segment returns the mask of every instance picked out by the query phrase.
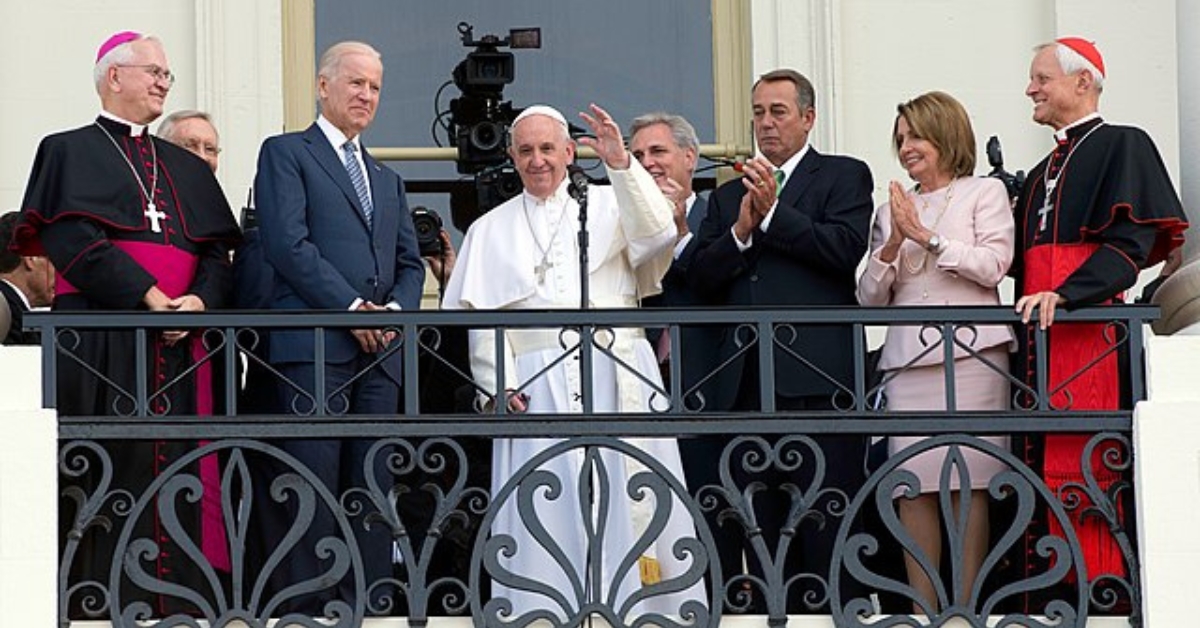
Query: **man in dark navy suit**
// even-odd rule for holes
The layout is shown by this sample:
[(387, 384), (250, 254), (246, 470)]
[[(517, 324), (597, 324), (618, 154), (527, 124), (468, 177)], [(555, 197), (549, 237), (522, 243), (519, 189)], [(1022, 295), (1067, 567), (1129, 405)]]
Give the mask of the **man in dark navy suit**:
[[(659, 187), (674, 205), (674, 217), (678, 235), (674, 255), (675, 260), (695, 245), (695, 234), (703, 217), (707, 199), (694, 191), (692, 181), (699, 155), (699, 142), (693, 126), (682, 116), (661, 112), (654, 112), (639, 116), (631, 123), (629, 135), (629, 151), (654, 178)], [(690, 326), (680, 329), (683, 336), (679, 350), (682, 362), (683, 392), (685, 396), (704, 373), (706, 350), (712, 346), (701, 342), (702, 329)], [(643, 300), (642, 305), (648, 307), (685, 307), (702, 305), (687, 283), (678, 263), (673, 263), (663, 279), (663, 293)], [(669, 355), (669, 340), (656, 330), (648, 330), (648, 337), (656, 349), (660, 363), (666, 366)], [(694, 394), (685, 399), (688, 409), (700, 410), (708, 399)]]
[[(261, 243), (276, 280), (270, 302), (271, 309), (380, 311), (418, 308), (425, 272), (419, 253), (402, 179), (363, 150), (360, 135), (374, 119), (384, 74), (379, 52), (361, 42), (341, 42), (330, 47), (320, 58), (317, 82), (321, 113), (316, 122), (303, 132), (283, 134), (266, 140), (260, 152), (255, 188)], [(312, 329), (275, 331), (269, 337), (270, 363), (304, 393), (289, 385), (279, 385), (282, 408), (298, 414), (313, 414), (321, 403), (328, 414), (397, 414), (401, 360), (398, 351), (378, 365), (371, 366), (395, 340), (393, 333), (380, 329), (330, 330), (325, 334), (325, 399), (313, 399), (317, 369)], [(282, 446), (321, 479), (336, 498), (350, 487), (364, 487), (363, 459), (371, 442), (357, 440), (289, 440)], [(317, 558), (317, 542), (326, 536), (340, 537), (330, 509), (320, 505), (304, 539), (285, 561), (291, 585), (325, 573), (335, 561)], [(377, 522), (364, 531), (361, 520), (353, 524), (364, 563), (367, 586), (391, 575), (390, 529)], [(338, 586), (296, 600), (291, 610), (320, 615), (330, 599), (354, 604), (353, 571), (342, 575)], [(383, 487), (392, 484), (382, 456), (375, 456), (375, 472)], [(284, 525), (296, 519), (298, 499), (292, 498), (277, 506), (291, 518)]]
[[(684, 268), (690, 285), (707, 303), (740, 307), (767, 306), (855, 305), (856, 268), (865, 253), (872, 210), (872, 177), (866, 164), (853, 158), (819, 154), (807, 141), (815, 120), (815, 95), (811, 83), (795, 70), (781, 69), (764, 74), (752, 87), (753, 129), (760, 154), (746, 162), (743, 177), (720, 186), (711, 197), (694, 249), (676, 262)], [(775, 360), (775, 403), (780, 411), (832, 411), (837, 395), (853, 389), (852, 329), (848, 327), (796, 327), (756, 341), (773, 348)], [(720, 372), (714, 410), (760, 411), (757, 349), (737, 356), (746, 340), (745, 329), (728, 328), (719, 343), (719, 359), (733, 361)], [(812, 456), (795, 471), (778, 471), (774, 477), (755, 476), (776, 489), (760, 494), (755, 501), (757, 522), (772, 553), (780, 541), (792, 498), (779, 487), (790, 482), (804, 490), (814, 483)], [(823, 530), (812, 519), (800, 522), (784, 567), (785, 577), (801, 572), (827, 577), (835, 531), (841, 522), (826, 512)], [(842, 489), (851, 499), (863, 480), (862, 464), (865, 442), (861, 437), (817, 436), (827, 467), (821, 486)], [(756, 554), (747, 555), (752, 570), (762, 573)], [(810, 366), (790, 356), (789, 351), (800, 355)], [(788, 598), (795, 601), (799, 592), (793, 588)], [(751, 479), (743, 475), (740, 485)]]
[[(693, 252), (698, 241), (695, 237), (705, 213), (708, 198), (693, 191), (693, 179), (699, 156), (699, 141), (694, 127), (682, 116), (661, 112), (652, 112), (637, 117), (631, 122), (629, 146), (631, 154), (643, 165), (675, 207), (675, 220), (678, 236), (674, 254), (675, 260), (664, 277), (662, 293), (642, 300), (643, 307), (697, 307), (706, 305), (696, 292), (688, 285), (679, 259)], [(711, 409), (714, 397), (713, 378), (701, 383), (716, 365), (716, 349), (721, 337), (721, 329), (714, 326), (689, 325), (680, 327), (680, 345), (676, 353), (680, 359), (681, 393), (685, 410), (695, 412)], [(681, 460), (689, 491), (694, 495), (704, 486), (719, 485), (718, 462), (728, 437), (720, 434), (679, 438)], [(715, 511), (705, 516), (717, 542), (721, 565), (742, 567), (740, 531), (732, 523), (722, 526)], [(664, 328), (647, 329), (647, 337), (655, 347), (663, 370), (663, 381), (669, 383), (670, 340)]]

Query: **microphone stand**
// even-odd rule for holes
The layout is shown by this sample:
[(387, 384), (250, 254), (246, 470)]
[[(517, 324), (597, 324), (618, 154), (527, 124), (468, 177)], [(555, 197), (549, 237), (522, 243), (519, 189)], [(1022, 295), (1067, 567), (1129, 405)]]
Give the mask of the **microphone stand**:
[[(579, 231), (577, 236), (579, 264), (580, 310), (590, 310), (589, 280), (588, 264), (589, 232), (587, 228), (588, 193), (589, 179), (578, 166), (573, 165), (568, 168), (569, 183), (568, 192), (579, 206)], [(594, 326), (585, 323), (580, 328), (580, 371), (583, 396), (582, 401), (582, 412), (586, 417), (594, 412), (593, 387), (593, 350)], [(585, 552), (585, 588), (584, 595), (585, 603), (595, 602), (601, 598), (600, 590), (592, 591), (596, 583), (591, 582), (594, 548), (588, 547)], [(590, 505), (595, 505), (594, 480), (589, 477), (587, 498)], [(590, 446), (585, 451), (585, 456), (595, 448)], [(589, 616), (588, 625), (592, 622)]]
[(569, 180), (568, 193), (579, 205), (579, 221), (580, 225), (577, 239), (579, 255), (579, 270), (581, 309), (585, 310), (589, 309), (589, 288), (588, 255), (589, 233), (587, 228), (588, 195), (589, 179), (582, 169), (575, 165), (570, 165), (568, 169), (568, 176)]
[[(567, 170), (570, 180), (568, 191), (579, 206), (579, 230), (577, 239), (579, 259), (580, 310), (590, 310), (589, 278), (588, 265), (589, 232), (587, 226), (588, 194), (588, 178), (578, 166), (572, 166)], [(580, 330), (581, 363), (581, 378), (586, 391), (590, 392), (592, 381), (592, 347), (594, 328), (585, 324)], [(593, 394), (584, 394), (582, 411), (587, 416), (594, 411)]]

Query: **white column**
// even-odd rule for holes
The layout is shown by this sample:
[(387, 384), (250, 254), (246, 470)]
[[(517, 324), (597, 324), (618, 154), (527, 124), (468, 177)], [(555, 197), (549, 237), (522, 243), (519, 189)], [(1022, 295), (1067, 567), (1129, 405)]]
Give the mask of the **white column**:
[(0, 378), (4, 391), (0, 396), (0, 623), (6, 626), (50, 626), (57, 625), (57, 447), (56, 415), (54, 411), (41, 409), (41, 356), (39, 347), (0, 346)]
[(1176, 0), (1177, 70), (1178, 74), (1179, 180), (1182, 202), (1191, 224), (1185, 235), (1184, 266), (1159, 289), (1155, 299), (1162, 308), (1162, 320), (1155, 328), (1162, 333), (1174, 333), (1200, 335), (1200, 311), (1200, 33), (1195, 32), (1195, 25), (1200, 22), (1200, 4), (1192, 0)]
[(1197, 626), (1195, 565), (1200, 564), (1200, 537), (1195, 534), (1196, 513), (1200, 506), (1200, 424), (1194, 419), (1200, 399), (1193, 372), (1188, 368), (1200, 350), (1200, 337), (1150, 337), (1147, 350), (1149, 369), (1149, 400), (1138, 404), (1134, 419), (1135, 479), (1139, 540), (1146, 626)]
[(753, 40), (752, 68), (754, 78), (770, 70), (786, 67), (797, 70), (813, 83), (816, 94), (816, 122), (810, 139), (821, 151), (829, 153), (841, 152), (842, 139), (839, 125), (843, 112), (841, 107), (842, 79), (840, 71), (841, 27), (838, 3), (833, 0), (808, 0), (804, 2), (776, 0), (755, 0), (751, 5)]
[(195, 107), (211, 114), (219, 131), (222, 147), (218, 177), (234, 212), (243, 206), (255, 172), (258, 149), (262, 140), (283, 130), (281, 0), (248, 3), (232, 0), (195, 0), (195, 50), (196, 66)]

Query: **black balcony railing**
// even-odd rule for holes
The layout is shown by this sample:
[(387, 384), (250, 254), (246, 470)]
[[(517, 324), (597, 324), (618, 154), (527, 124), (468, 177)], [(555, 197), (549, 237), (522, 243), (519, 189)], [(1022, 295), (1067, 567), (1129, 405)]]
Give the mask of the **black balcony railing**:
[[(1013, 403), (1006, 411), (957, 411), (954, 360), (946, 361), (946, 412), (886, 412), (875, 403), (884, 384), (869, 368), (865, 330), (890, 325), (920, 325), (930, 350), (986, 362), (968, 340), (976, 326), (1015, 324), (1009, 308), (829, 308), (773, 310), (650, 310), (344, 313), (214, 312), (201, 314), (37, 313), (27, 321), (42, 328), (45, 406), (75, 393), (57, 386), (60, 367), (70, 365), (111, 393), (111, 411), (101, 416), (59, 416), (62, 550), (59, 583), (60, 619), (109, 619), (116, 625), (225, 625), (237, 619), (255, 627), (282, 616), (284, 625), (320, 626), (313, 614), (350, 627), (376, 615), (403, 615), (422, 626), (430, 615), (468, 615), (476, 625), (525, 625), (540, 618), (566, 627), (600, 616), (614, 625), (716, 626), (724, 616), (762, 613), (768, 625), (783, 625), (788, 613), (827, 613), (838, 626), (940, 625), (957, 615), (972, 625), (1082, 626), (1094, 614), (1120, 614), (1140, 626), (1142, 596), (1132, 522), (1132, 403), (1144, 398), (1143, 326), (1158, 315), (1157, 307), (1123, 306), (1059, 313), (1055, 326), (1102, 322), (1108, 351), (1120, 355), (1126, 404), (1111, 410), (1073, 410), (1048, 383), (1044, 332), (1033, 334), (1039, 377), (1031, 384), (1009, 374)], [(726, 363), (688, 385), (655, 387), (655, 402), (643, 412), (599, 413), (591, 406), (590, 364), (602, 358), (633, 369), (611, 345), (613, 328), (669, 328), (672, 341), (669, 381), (680, 382), (680, 326), (718, 326), (735, 331), (760, 373), (760, 412), (719, 411), (704, 396)], [(447, 339), (468, 329), (493, 329), (500, 356), (510, 329), (561, 329), (562, 354), (583, 369), (583, 414), (511, 414), (498, 402), (485, 415), (461, 408), (504, 393), (477, 387)], [(322, 360), (325, 334), (363, 327), (388, 328), (398, 335), (388, 352), (404, 360), (401, 402), (393, 415), (345, 415), (342, 390), (324, 390), (321, 363), (311, 391), (286, 378), (263, 357), (259, 344), (271, 329), (311, 329)], [(934, 448), (945, 453), (936, 493), (948, 566), (924, 554), (897, 514), (898, 504), (917, 494), (917, 479), (901, 465)], [(864, 460), (863, 479), (849, 490), (829, 483), (821, 437), (932, 436), (885, 459)], [(1001, 434), (1034, 446), (1047, 433), (1078, 434), (1086, 439), (1076, 481), (1050, 489), (1028, 457), (981, 438)], [(724, 445), (712, 461), (718, 482), (691, 487), (631, 438), (717, 438)], [(361, 485), (331, 489), (283, 445), (297, 441), (352, 440), (363, 443)], [(854, 375), (842, 382), (787, 346), (795, 337), (836, 326), (853, 327)], [(780, 369), (808, 369), (833, 384), (828, 410), (804, 411), (777, 408), (773, 374)], [(150, 379), (149, 350), (163, 329), (189, 329), (199, 340), (194, 362), (167, 382)], [(126, 330), (135, 378), (118, 382), (75, 350), (97, 330)], [(966, 517), (972, 498), (992, 502), (989, 539), (974, 587), (962, 587)], [(311, 400), (306, 414), (242, 412), (245, 380), (289, 388)], [(200, 363), (216, 367), (217, 407), (211, 415), (180, 414), (165, 403), (176, 386), (196, 386)], [(507, 478), (491, 478), (491, 443), (499, 438), (556, 438)], [(674, 571), (639, 577), (639, 555), (681, 516), (691, 532), (673, 540)], [(794, 572), (790, 556), (807, 550), (794, 540), (807, 526), (836, 530), (828, 567)], [(1108, 571), (1089, 569), (1076, 527), (1079, 520), (1099, 521), (1119, 555)], [(605, 555), (614, 508), (632, 502), (652, 505), (637, 539)], [(360, 541), (363, 529), (383, 533), (392, 547), (387, 574), (372, 573)], [(984, 493), (950, 489), (971, 484), (968, 452), (1003, 463)], [(747, 568), (721, 563), (716, 546), (717, 526), (741, 537)], [(931, 605), (907, 583), (902, 553), (916, 555), (938, 598)], [(508, 558), (534, 549), (546, 562), (536, 577), (509, 570)], [(767, 499), (783, 503), (788, 515), (775, 531), (759, 526), (759, 507)], [(193, 524), (207, 505), (214, 512), (221, 563), (214, 563), (212, 540)], [(316, 558), (321, 572), (289, 581), (288, 567), (298, 554)], [(529, 534), (516, 540), (495, 525), (505, 508), (515, 512)], [(565, 532), (546, 512), (547, 503), (571, 510), (580, 524)], [(128, 443), (155, 444), (156, 465), (129, 458)], [(288, 512), (276, 536), (257, 534), (261, 516)], [(459, 389), (459, 405), (430, 407), (429, 396), (452, 389)], [(545, 471), (564, 456), (578, 461), (571, 477)], [(293, 602), (328, 592), (316, 613)], [(629, 471), (622, 487), (605, 481), (614, 465)], [(319, 539), (305, 533), (316, 519), (333, 523)], [(581, 547), (582, 564), (564, 546)], [(131, 469), (153, 468), (130, 481)], [(496, 381), (506, 381), (502, 359)]]

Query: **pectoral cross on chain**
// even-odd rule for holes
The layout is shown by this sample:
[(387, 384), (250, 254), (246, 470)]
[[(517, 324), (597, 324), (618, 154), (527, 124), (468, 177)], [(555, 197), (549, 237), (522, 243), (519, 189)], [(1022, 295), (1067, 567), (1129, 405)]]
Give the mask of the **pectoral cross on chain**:
[(1047, 226), (1048, 217), (1054, 209), (1052, 204), (1048, 198), (1046, 204), (1037, 211), (1040, 217), (1038, 231), (1039, 233), (1043, 232)]
[(538, 284), (544, 284), (546, 272), (554, 265), (547, 259), (543, 258), (535, 267), (534, 269)]
[(1045, 180), (1045, 186), (1044, 205), (1038, 211), (1040, 219), (1037, 233), (1041, 233), (1046, 229), (1049, 215), (1054, 211), (1054, 194), (1057, 186), (1058, 176), (1052, 178), (1048, 177)]
[(155, 203), (149, 202), (144, 213), (144, 214), (151, 222), (151, 231), (155, 233), (161, 233), (161, 226), (159, 221), (167, 218), (166, 214), (157, 210)]

